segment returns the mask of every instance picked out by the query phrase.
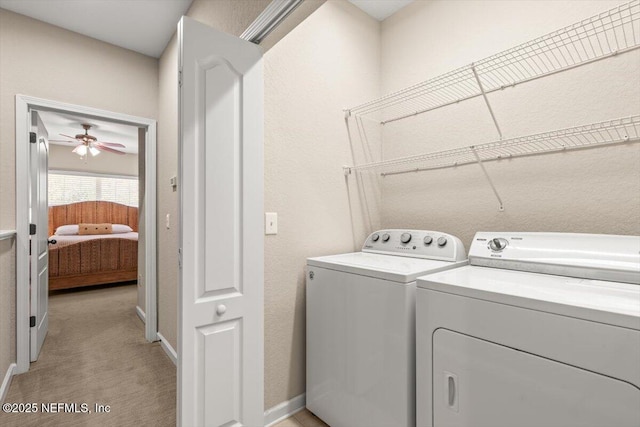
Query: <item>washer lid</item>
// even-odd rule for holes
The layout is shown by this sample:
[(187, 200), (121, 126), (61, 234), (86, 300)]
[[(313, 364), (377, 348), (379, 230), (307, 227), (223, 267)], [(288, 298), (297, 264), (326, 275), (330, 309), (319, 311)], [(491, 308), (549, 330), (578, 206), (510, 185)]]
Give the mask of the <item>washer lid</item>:
[(466, 266), (461, 268), (420, 277), (417, 281), (417, 287), (468, 297), (593, 321), (640, 330), (640, 286), (632, 284), (576, 278), (475, 266)]
[(468, 261), (454, 262), (433, 260), (362, 252), (351, 253), (307, 259), (307, 264), (311, 266), (320, 267), (334, 270), (403, 283), (413, 282), (418, 277), (430, 272), (435, 272), (460, 266), (466, 265)]

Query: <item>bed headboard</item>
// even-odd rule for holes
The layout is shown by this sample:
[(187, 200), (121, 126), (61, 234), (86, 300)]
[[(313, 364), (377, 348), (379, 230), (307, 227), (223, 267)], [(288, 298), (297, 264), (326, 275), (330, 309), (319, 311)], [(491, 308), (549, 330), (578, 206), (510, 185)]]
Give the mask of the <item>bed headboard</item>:
[(107, 201), (88, 201), (64, 205), (49, 206), (49, 236), (53, 235), (56, 228), (62, 225), (85, 223), (101, 223), (124, 224), (130, 226), (134, 231), (138, 232), (138, 208)]

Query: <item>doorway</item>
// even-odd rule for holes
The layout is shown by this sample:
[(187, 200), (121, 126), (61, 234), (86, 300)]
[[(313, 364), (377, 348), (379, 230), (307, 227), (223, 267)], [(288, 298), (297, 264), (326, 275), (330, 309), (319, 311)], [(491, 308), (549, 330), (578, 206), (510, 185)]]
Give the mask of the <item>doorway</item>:
[(144, 221), (146, 231), (141, 244), (145, 247), (144, 256), (144, 265), (145, 337), (148, 342), (158, 341), (157, 328), (156, 238), (156, 121), (149, 119), (81, 106), (63, 103), (21, 95), (16, 95), (16, 219), (17, 231), (16, 268), (17, 284), (16, 297), (17, 301), (16, 312), (17, 333), (16, 337), (17, 361), (16, 374), (29, 371), (32, 327), (30, 302), (32, 292), (38, 292), (29, 286), (30, 268), (30, 199), (31, 181), (29, 176), (31, 151), (30, 134), (32, 130), (32, 121), (31, 116), (34, 111), (84, 116), (89, 120), (106, 120), (113, 123), (137, 127), (144, 142), (144, 193), (145, 209), (141, 215), (140, 222)]

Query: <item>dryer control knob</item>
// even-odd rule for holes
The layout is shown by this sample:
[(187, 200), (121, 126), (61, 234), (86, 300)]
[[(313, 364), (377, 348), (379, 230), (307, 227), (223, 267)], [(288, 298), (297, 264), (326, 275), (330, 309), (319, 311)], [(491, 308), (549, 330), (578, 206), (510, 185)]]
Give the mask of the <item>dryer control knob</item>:
[(438, 246), (443, 247), (447, 244), (447, 238), (443, 236), (441, 237), (439, 237), (437, 241), (438, 245)]
[(409, 242), (410, 242), (412, 237), (410, 233), (403, 233), (401, 236), (401, 242), (405, 244)]
[(391, 236), (387, 233), (386, 233), (382, 235), (382, 241), (385, 242), (389, 241), (390, 237)]
[(423, 240), (425, 245), (429, 245), (433, 242), (433, 238), (430, 236), (425, 236)]
[(491, 250), (495, 252), (499, 252), (503, 250), (508, 244), (507, 240), (503, 238), (495, 238), (489, 241), (489, 246)]
[(373, 242), (377, 242), (378, 241), (380, 237), (378, 233), (376, 233), (372, 235), (371, 239)]

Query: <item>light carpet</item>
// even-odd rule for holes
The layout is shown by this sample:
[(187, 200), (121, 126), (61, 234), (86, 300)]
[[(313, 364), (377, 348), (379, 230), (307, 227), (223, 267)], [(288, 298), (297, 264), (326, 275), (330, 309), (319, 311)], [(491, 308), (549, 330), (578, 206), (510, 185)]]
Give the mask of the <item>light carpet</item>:
[(5, 402), (64, 403), (87, 403), (92, 412), (96, 403), (110, 406), (110, 413), (50, 413), (0, 414), (0, 426), (174, 426), (176, 417), (176, 369), (158, 343), (148, 343), (144, 337), (144, 326), (135, 313), (137, 290), (135, 284), (59, 292), (49, 298), (49, 330), (38, 361), (31, 364), (29, 372), (14, 377)]

